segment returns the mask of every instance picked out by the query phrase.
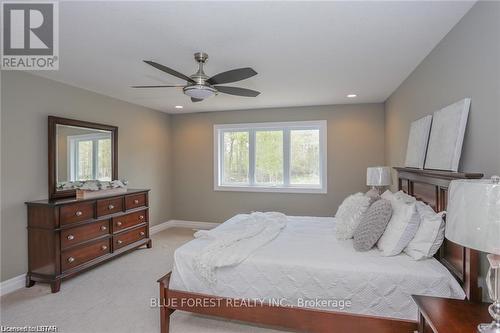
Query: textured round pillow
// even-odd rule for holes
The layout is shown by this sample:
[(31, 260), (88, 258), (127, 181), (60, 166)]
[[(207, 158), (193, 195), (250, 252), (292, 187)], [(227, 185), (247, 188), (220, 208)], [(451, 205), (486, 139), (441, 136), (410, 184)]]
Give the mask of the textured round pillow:
[(360, 222), (363, 215), (369, 207), (372, 199), (366, 196), (361, 193), (356, 193), (346, 198), (340, 206), (335, 216), (336, 220), (336, 238), (340, 240), (345, 240), (353, 238), (353, 234), (356, 228)]
[(390, 202), (384, 199), (380, 199), (373, 203), (363, 215), (360, 222), (355, 231), (354, 234), (353, 246), (356, 251), (368, 251), (375, 245), (384, 232), (392, 216), (392, 207)]

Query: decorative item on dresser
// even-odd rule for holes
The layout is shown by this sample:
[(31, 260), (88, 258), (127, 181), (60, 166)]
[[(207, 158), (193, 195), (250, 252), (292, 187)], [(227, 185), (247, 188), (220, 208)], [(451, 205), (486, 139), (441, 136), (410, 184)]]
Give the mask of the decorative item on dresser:
[(150, 249), (152, 244), (149, 234), (149, 214), (148, 201), (149, 189), (129, 189), (125, 194), (103, 197), (96, 199), (67, 199), (45, 200), (26, 202), (28, 209), (28, 272), (26, 278), (26, 286), (31, 287), (36, 282), (49, 282), (53, 293), (58, 292), (60, 288), (61, 280), (76, 274), (138, 247), (145, 245)]

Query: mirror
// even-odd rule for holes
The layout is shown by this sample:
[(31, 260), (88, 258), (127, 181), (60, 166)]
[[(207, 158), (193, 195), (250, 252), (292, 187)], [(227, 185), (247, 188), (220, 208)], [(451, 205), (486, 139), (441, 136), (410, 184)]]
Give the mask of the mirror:
[(112, 176), (111, 159), (111, 131), (98, 130), (89, 128), (77, 127), (57, 124), (56, 127), (56, 142), (57, 150), (56, 152), (57, 188), (60, 188), (64, 183), (80, 181), (93, 180), (111, 181)]
[(75, 191), (70, 189), (72, 182), (92, 180), (109, 181), (117, 179), (117, 127), (112, 126), (56, 117), (49, 117), (49, 198), (69, 197), (75, 195)]

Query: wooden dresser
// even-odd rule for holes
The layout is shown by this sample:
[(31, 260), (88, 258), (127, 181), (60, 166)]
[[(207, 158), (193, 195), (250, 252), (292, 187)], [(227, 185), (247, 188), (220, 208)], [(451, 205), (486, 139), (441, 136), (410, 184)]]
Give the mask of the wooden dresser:
[(31, 287), (36, 282), (47, 282), (51, 284), (52, 293), (59, 292), (61, 280), (67, 278), (126, 252), (144, 245), (151, 249), (152, 244), (149, 234), (148, 197), (149, 190), (135, 190), (129, 189), (125, 194), (102, 197), (95, 199), (67, 199), (45, 200), (26, 202), (28, 209), (28, 272), (26, 278), (26, 286)]

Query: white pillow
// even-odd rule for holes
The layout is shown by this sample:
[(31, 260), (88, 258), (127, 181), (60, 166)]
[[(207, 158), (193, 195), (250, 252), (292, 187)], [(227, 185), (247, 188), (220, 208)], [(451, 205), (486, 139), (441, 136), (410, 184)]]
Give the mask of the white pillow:
[(443, 215), (440, 215), (441, 219), (441, 224), (438, 231), (438, 234), (433, 244), (430, 249), (429, 253), (433, 255), (430, 256), (433, 256), (437, 253), (443, 242), (445, 237), (445, 220), (443, 219)]
[(379, 240), (377, 245), (383, 256), (392, 256), (400, 254), (403, 250), (410, 242), (414, 237), (418, 229), (420, 223), (420, 219), (416, 207), (416, 203), (409, 204), (397, 199), (395, 195), (390, 191), (386, 191), (382, 196), (382, 198), (388, 200), (390, 202), (393, 209), (393, 213), (385, 231)]
[(404, 252), (416, 260), (433, 257), (441, 245), (444, 239), (445, 223), (441, 215), (435, 213), (431, 207), (421, 202), (417, 202), (417, 210), (419, 214), (421, 222), (419, 227), (415, 236), (404, 250)]
[(335, 216), (336, 218), (336, 238), (340, 240), (344, 240), (353, 238), (354, 231), (360, 223), (362, 215), (366, 212), (370, 205), (371, 199), (363, 194), (361, 193), (357, 193), (346, 198), (340, 206)]
[(409, 195), (403, 191), (399, 191), (395, 193), (394, 194), (394, 195), (397, 199), (409, 204), (414, 203), (417, 201), (415, 197)]

